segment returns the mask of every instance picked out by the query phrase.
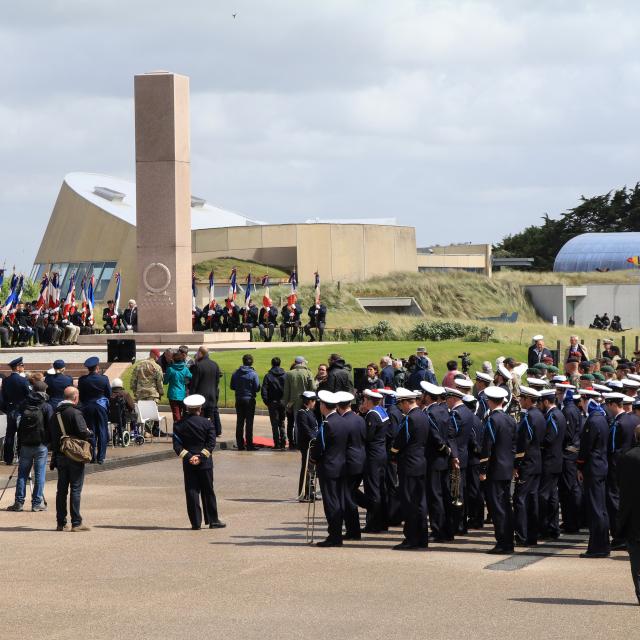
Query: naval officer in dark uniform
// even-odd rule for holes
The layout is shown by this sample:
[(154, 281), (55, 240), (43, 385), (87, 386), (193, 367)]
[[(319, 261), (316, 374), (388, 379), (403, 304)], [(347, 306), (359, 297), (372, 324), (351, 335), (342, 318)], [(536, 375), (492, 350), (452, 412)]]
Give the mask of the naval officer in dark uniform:
[(78, 388), (83, 415), (90, 430), (95, 434), (96, 440), (92, 462), (103, 464), (106, 454), (107, 444), (109, 437), (108, 431), (109, 409), (109, 400), (111, 396), (111, 386), (108, 378), (99, 371), (99, 357), (91, 357), (84, 362), (84, 366), (88, 369), (88, 373), (78, 379)]
[(597, 391), (582, 389), (580, 395), (587, 398), (586, 406), (587, 418), (582, 431), (580, 441), (580, 449), (577, 462), (579, 481), (583, 482), (585, 503), (589, 527), (589, 540), (587, 550), (581, 557), (588, 558), (601, 558), (610, 556), (609, 526), (608, 515), (606, 505), (606, 479), (608, 470), (607, 451), (609, 428), (606, 412), (596, 400), (600, 395)]
[(517, 427), (516, 438), (516, 451), (514, 476), (516, 481), (513, 499), (516, 544), (524, 546), (535, 546), (538, 542), (539, 523), (538, 494), (542, 468), (541, 447), (547, 428), (544, 416), (537, 406), (540, 394), (537, 390), (526, 386), (520, 386), (520, 402), (522, 410), (522, 417)]
[(3, 406), (4, 410), (7, 415), (7, 427), (4, 444), (3, 455), (4, 462), (8, 465), (13, 464), (15, 440), (19, 421), (24, 404), (30, 392), (30, 384), (24, 376), (24, 365), (22, 356), (10, 361), (11, 374), (3, 380), (2, 389)]
[(301, 455), (301, 466), (298, 489), (298, 500), (302, 502), (308, 502), (314, 500), (313, 491), (310, 480), (309, 467), (307, 461), (309, 448), (313, 440), (317, 437), (318, 429), (318, 423), (316, 418), (315, 409), (317, 397), (314, 391), (305, 391), (301, 394), (302, 406), (298, 411), (295, 417), (296, 443)]
[[(174, 424), (173, 443), (174, 452), (182, 459), (187, 509), (192, 529), (197, 530), (201, 528), (204, 510), (204, 522), (211, 528), (222, 528), (226, 526), (218, 517), (217, 504), (213, 483), (213, 467), (212, 454), (216, 441), (215, 427), (210, 420), (202, 416), (202, 408), (206, 401), (205, 396), (195, 394), (184, 398), (186, 413), (182, 420)], [(202, 510), (200, 505), (202, 500)]]
[(515, 440), (516, 424), (512, 417), (506, 414), (502, 404), (509, 398), (509, 392), (500, 386), (486, 388), (485, 392), (489, 409), (489, 413), (484, 422), (485, 426), (481, 458), (481, 480), (486, 480), (486, 495), (495, 530), (496, 546), (487, 552), (493, 554), (512, 553), (514, 548), (514, 526), (510, 490), (515, 460)]
[(64, 398), (64, 390), (68, 387), (73, 385), (73, 378), (65, 374), (65, 369), (66, 365), (63, 360), (59, 359), (53, 362), (52, 367), (53, 371), (48, 372), (45, 376), (44, 381), (47, 386), (47, 394), (49, 398), (49, 403), (54, 411), (58, 405)]
[(323, 420), (319, 428), (317, 437), (311, 448), (310, 459), (317, 467), (319, 481), (322, 494), (323, 506), (328, 525), (328, 537), (324, 540), (317, 543), (318, 547), (335, 547), (342, 546), (342, 525), (344, 517), (344, 482), (348, 434), (344, 426), (343, 420), (336, 410), (339, 398), (337, 394), (324, 390), (320, 390), (317, 395), (320, 402), (320, 410)]

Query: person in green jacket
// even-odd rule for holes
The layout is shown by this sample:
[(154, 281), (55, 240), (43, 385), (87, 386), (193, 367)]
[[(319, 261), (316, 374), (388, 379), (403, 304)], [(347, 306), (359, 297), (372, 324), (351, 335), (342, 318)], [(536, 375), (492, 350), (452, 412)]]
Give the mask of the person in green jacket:
[(164, 384), (168, 384), (167, 396), (169, 400), (174, 422), (181, 421), (184, 411), (184, 398), (188, 395), (187, 386), (192, 375), (186, 363), (186, 354), (178, 350), (174, 355), (172, 363), (168, 366), (163, 380)]
[(302, 395), (304, 391), (312, 391), (314, 387), (313, 377), (305, 359), (301, 356), (297, 356), (290, 370), (286, 372), (284, 384), (284, 392), (282, 401), (286, 408), (287, 424), (287, 432), (288, 446), (290, 450), (295, 449), (294, 440), (294, 424), (295, 416), (302, 405)]

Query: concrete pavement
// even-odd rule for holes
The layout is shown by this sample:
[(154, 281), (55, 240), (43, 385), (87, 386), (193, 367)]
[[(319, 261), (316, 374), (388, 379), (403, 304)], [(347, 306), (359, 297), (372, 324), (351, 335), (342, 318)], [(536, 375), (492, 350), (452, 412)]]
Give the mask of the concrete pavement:
[[(86, 523), (94, 527), (90, 533), (55, 533), (55, 513), (0, 513), (1, 566), (2, 608), (10, 615), (13, 634), (23, 637), (154, 638), (214, 637), (248, 639), (354, 638), (508, 639), (636, 638), (640, 613), (633, 593), (626, 554), (619, 552), (608, 560), (583, 560), (577, 556), (585, 547), (584, 538), (576, 536), (511, 556), (489, 556), (482, 552), (494, 544), (489, 530), (477, 532), (454, 543), (433, 546), (429, 552), (395, 552), (389, 548), (403, 537), (398, 529), (335, 549), (321, 549), (305, 545), (306, 505), (294, 501), (299, 460), (297, 453), (227, 451), (215, 454), (216, 487), (221, 518), (228, 523), (227, 529), (191, 531), (186, 514), (180, 462), (172, 460), (87, 476), (82, 509)], [(318, 535), (323, 536), (322, 506), (318, 503)], [(49, 483), (46, 489), (52, 504), (55, 487)]]

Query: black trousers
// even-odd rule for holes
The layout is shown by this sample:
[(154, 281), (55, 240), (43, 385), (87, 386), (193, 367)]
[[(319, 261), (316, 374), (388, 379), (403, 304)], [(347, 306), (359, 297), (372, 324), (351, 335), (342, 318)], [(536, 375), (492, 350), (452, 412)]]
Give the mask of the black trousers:
[(636, 540), (627, 540), (627, 548), (629, 555), (632, 578), (633, 580), (636, 596), (640, 604), (640, 541)]
[(587, 551), (590, 553), (605, 553), (610, 552), (609, 529), (609, 524), (606, 506), (606, 480), (605, 476), (595, 476), (584, 474), (584, 497), (587, 511), (587, 515), (589, 530), (589, 541)]
[[(253, 427), (256, 403), (255, 399), (237, 399), (235, 404), (236, 412), (236, 441), (238, 449), (244, 449), (246, 439), (246, 447), (253, 447)], [(246, 438), (242, 438), (246, 435)]]
[(269, 403), (268, 409), (274, 443), (274, 448), (284, 448), (286, 443), (285, 436), (285, 406), (280, 402), (276, 402)]
[(220, 436), (222, 434), (222, 430), (220, 416), (218, 407), (203, 407), (202, 415), (210, 420), (214, 427), (217, 436)]
[(319, 479), (322, 496), (323, 507), (328, 526), (328, 538), (333, 542), (342, 542), (342, 525), (344, 517), (344, 478), (327, 478), (320, 474)]
[(453, 532), (449, 530), (447, 519), (447, 512), (445, 509), (445, 497), (450, 495), (447, 485), (448, 470), (443, 471), (429, 470), (427, 473), (427, 493), (429, 520), (431, 531), (435, 538), (449, 539), (453, 537)]
[(272, 322), (267, 324), (258, 324), (259, 332), (260, 336), (262, 340), (267, 342), (271, 342), (274, 332), (275, 326)]
[[(310, 323), (303, 326), (304, 333), (310, 338), (312, 342), (315, 341), (315, 337), (312, 332), (313, 327)], [(323, 337), (325, 326), (325, 322), (319, 322), (317, 327), (318, 333), (318, 338), (321, 343), (323, 341)]]
[(67, 498), (69, 495), (69, 508), (72, 526), (79, 526), (82, 522), (80, 511), (81, 494), (83, 486), (85, 470), (85, 465), (70, 459), (61, 454), (57, 454), (56, 459), (56, 464), (58, 475), (57, 481), (56, 504), (56, 516), (57, 524), (63, 526), (67, 523)]
[[(286, 424), (287, 438), (289, 445), (289, 449), (296, 449), (294, 433), (295, 427), (295, 415), (293, 409), (286, 411)], [(283, 444), (284, 447), (284, 441)]]
[(519, 539), (523, 540), (528, 544), (534, 544), (538, 542), (539, 524), (538, 493), (539, 493), (540, 475), (536, 474), (531, 475), (525, 473), (517, 480), (513, 496), (514, 524), (515, 532)]
[(367, 509), (366, 524), (371, 530), (376, 531), (382, 530), (387, 528), (384, 508), (386, 503), (385, 490), (385, 482), (386, 460), (367, 460), (363, 476), (363, 485), (364, 493), (360, 495), (359, 503)]
[(576, 460), (566, 458), (563, 462), (563, 469), (559, 481), (559, 497), (562, 514), (562, 526), (565, 533), (576, 533), (580, 528), (581, 514), (583, 497), (582, 487), (577, 478), (577, 464)]
[(556, 537), (560, 534), (559, 525), (559, 510), (558, 485), (560, 474), (542, 473), (540, 480), (540, 484), (538, 496), (539, 506), (539, 515), (540, 533), (542, 537)]
[(403, 533), (406, 541), (409, 545), (416, 546), (428, 546), (427, 513), (426, 480), (425, 476), (406, 476), (400, 473), (399, 478), (400, 483), (399, 485), (404, 523)]
[(609, 523), (609, 528), (611, 537), (615, 542), (619, 542), (616, 527), (617, 516), (619, 509), (619, 491), (617, 479), (617, 470), (615, 464), (609, 461), (608, 473), (606, 481), (606, 505)]
[[(203, 511), (205, 524), (209, 524), (218, 520), (217, 502), (213, 485), (213, 467), (201, 469), (196, 466), (185, 464), (183, 467), (185, 494), (188, 514), (192, 527), (198, 527), (202, 526)], [(200, 505), (202, 501), (202, 510)]]
[(467, 526), (473, 528), (482, 528), (484, 521), (484, 497), (480, 481), (480, 465), (468, 466), (466, 472), (466, 504)]
[(493, 521), (497, 546), (508, 551), (512, 551), (514, 545), (513, 540), (514, 534), (513, 513), (510, 492), (511, 480), (493, 480), (488, 477), (485, 489), (486, 495)]
[(360, 536), (361, 534), (358, 504), (360, 502), (358, 490), (362, 481), (362, 474), (349, 475), (344, 477), (344, 518), (346, 534), (349, 536)]
[(7, 413), (7, 425), (3, 451), (3, 460), (8, 465), (12, 465), (14, 458), (14, 450), (18, 424), (17, 422), (19, 414), (16, 410), (12, 410)]
[(397, 463), (388, 460), (385, 468), (384, 479), (384, 491), (383, 495), (384, 499), (383, 511), (385, 528), (401, 524), (403, 518), (402, 511), (402, 504), (399, 491), (399, 483), (397, 467)]

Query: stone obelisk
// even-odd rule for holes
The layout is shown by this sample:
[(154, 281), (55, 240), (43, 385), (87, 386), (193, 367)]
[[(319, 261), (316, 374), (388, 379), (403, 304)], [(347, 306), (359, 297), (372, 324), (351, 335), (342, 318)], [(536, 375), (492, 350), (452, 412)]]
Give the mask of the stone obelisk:
[(191, 253), (191, 194), (190, 171), (189, 77), (166, 72), (155, 72), (134, 77), (135, 108), (136, 181), (138, 297), (138, 331), (143, 332), (171, 332), (186, 333), (192, 331)]

